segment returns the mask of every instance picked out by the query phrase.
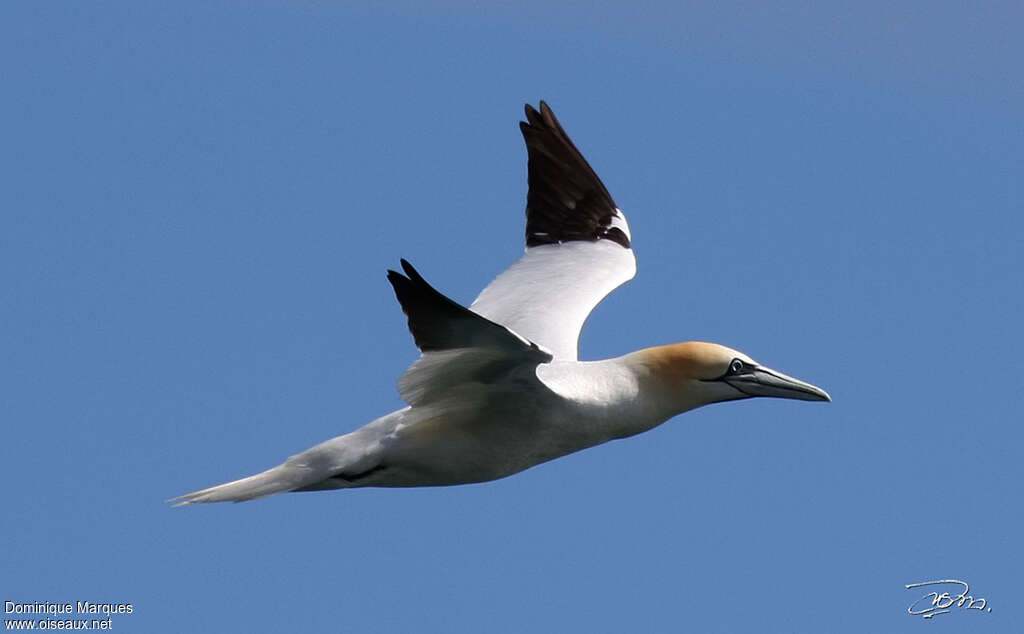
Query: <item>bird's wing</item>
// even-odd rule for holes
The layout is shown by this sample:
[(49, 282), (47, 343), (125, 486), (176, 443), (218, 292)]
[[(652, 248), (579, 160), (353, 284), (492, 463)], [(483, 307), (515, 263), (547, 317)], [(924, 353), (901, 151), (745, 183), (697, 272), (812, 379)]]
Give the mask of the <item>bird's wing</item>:
[(505, 326), (551, 350), (556, 359), (576, 360), (579, 335), (588, 314), (608, 293), (635, 275), (636, 267), (628, 224), (605, 187), (562, 128), (549, 107), (542, 100), (539, 111), (526, 105), (526, 122), (520, 123), (528, 151), (528, 190), (526, 212), (526, 253), (488, 285), (470, 307), (476, 313)]
[(392, 270), (388, 271), (388, 278), (407, 318), (410, 331), (422, 355), (399, 379), (399, 393), (411, 405), (423, 404), (457, 386), (494, 380), (522, 365), (534, 366), (552, 361), (551, 353), (506, 327), (489, 320), (453, 301), (429, 285), (407, 261), (401, 260), (404, 275)]

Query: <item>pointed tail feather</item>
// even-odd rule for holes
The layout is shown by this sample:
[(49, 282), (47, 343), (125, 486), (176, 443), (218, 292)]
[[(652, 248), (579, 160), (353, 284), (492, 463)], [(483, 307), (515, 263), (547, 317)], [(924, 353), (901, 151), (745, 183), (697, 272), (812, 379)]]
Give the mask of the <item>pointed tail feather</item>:
[(240, 502), (298, 489), (312, 485), (325, 478), (321, 472), (307, 467), (286, 462), (273, 468), (257, 474), (173, 498), (166, 501), (176, 502), (175, 507), (198, 503), (224, 502), (225, 501)]

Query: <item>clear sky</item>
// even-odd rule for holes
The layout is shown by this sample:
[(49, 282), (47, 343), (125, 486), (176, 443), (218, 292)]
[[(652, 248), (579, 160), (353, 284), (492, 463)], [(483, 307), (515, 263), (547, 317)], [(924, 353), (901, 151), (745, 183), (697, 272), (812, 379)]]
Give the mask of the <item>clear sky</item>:
[[(1024, 15), (1018, 3), (793, 3), (649, 2), (597, 7), (585, 2), (392, 2), (386, 8), (303, 1), (238, 3), (3, 3), (0, 13), (2, 149), (0, 153), (0, 474), (3, 484), (1, 601), (132, 603), (133, 614), (112, 616), (114, 630), (137, 632), (719, 632), (1021, 632), (1024, 447), (1024, 255)], [(639, 275), (600, 305), (584, 329), (580, 354), (590, 360), (680, 340), (716, 340), (831, 391), (833, 404), (760, 399), (691, 411), (644, 435), (598, 447), (493, 483), (450, 488), (290, 494), (244, 504), (169, 509), (164, 499), (255, 472), (401, 406), (394, 381), (417, 354), (384, 273), (405, 256), (438, 288), (465, 304), (522, 251), (526, 155), (517, 125), (525, 102), (547, 100), (630, 219)], [(906, 614), (918, 595), (903, 585), (946, 577), (967, 581), (993, 612), (954, 612), (928, 621)]]

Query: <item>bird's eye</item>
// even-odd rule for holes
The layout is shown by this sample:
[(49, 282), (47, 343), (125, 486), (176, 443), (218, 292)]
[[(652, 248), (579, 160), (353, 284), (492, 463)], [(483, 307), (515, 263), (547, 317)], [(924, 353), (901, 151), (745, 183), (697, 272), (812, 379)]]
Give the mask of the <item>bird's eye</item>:
[(738, 359), (734, 359), (730, 365), (730, 372), (735, 374), (739, 373), (743, 370), (744, 366), (743, 362)]

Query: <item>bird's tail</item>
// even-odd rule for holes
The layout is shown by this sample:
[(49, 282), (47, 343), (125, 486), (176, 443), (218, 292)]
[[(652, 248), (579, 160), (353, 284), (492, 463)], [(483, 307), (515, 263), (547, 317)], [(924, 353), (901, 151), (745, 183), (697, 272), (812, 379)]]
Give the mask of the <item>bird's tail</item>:
[(206, 503), (230, 501), (237, 502), (245, 501), (311, 486), (322, 480), (325, 476), (320, 470), (310, 469), (307, 465), (297, 464), (290, 460), (282, 464), (257, 474), (173, 498), (167, 502), (174, 502), (176, 507), (197, 503)]
[(169, 500), (175, 506), (228, 501), (239, 502), (290, 491), (311, 491), (346, 488), (366, 485), (357, 483), (341, 474), (366, 474), (380, 466), (379, 439), (391, 433), (407, 413), (408, 407), (383, 417), (353, 432), (333, 438), (290, 457), (282, 464), (254, 475), (183, 495)]

